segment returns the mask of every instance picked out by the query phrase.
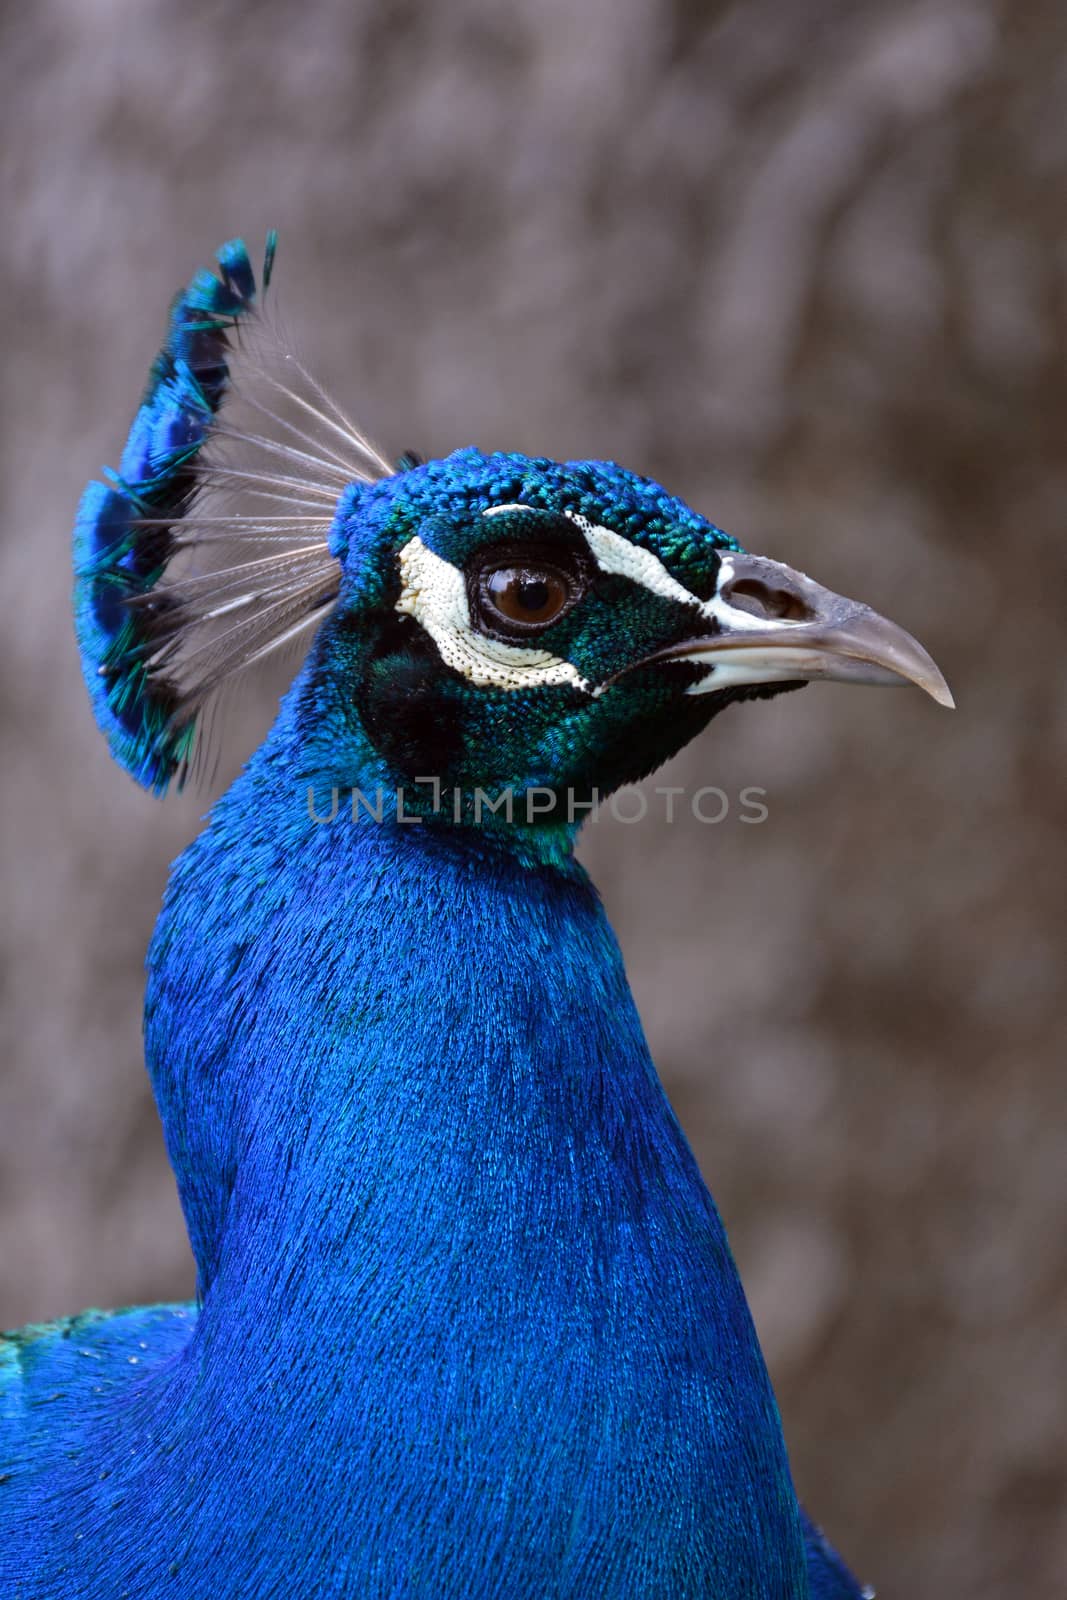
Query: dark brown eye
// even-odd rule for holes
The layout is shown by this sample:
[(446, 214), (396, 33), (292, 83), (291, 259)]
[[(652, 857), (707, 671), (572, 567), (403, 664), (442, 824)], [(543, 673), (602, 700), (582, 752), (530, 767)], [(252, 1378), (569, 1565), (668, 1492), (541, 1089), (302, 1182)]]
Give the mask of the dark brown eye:
[(583, 599), (596, 574), (577, 530), (568, 524), (557, 530), (554, 524), (550, 530), (562, 537), (503, 542), (476, 552), (465, 576), (472, 621), (487, 637), (519, 645), (535, 640)]
[(570, 588), (563, 574), (550, 567), (504, 566), (486, 573), (483, 592), (490, 605), (501, 617), (518, 624), (546, 625), (560, 615), (567, 606), (570, 598)]

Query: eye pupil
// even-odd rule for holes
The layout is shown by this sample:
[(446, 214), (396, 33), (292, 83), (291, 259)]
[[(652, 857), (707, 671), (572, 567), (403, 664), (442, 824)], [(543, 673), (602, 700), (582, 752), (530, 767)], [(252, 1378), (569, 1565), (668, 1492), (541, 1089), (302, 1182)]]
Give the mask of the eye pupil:
[(517, 586), (517, 600), (522, 609), (533, 612), (541, 611), (550, 603), (550, 587), (544, 580), (521, 578)]
[(489, 600), (500, 615), (513, 621), (531, 623), (548, 623), (563, 611), (569, 599), (568, 587), (562, 575), (548, 570), (502, 567), (489, 574), (486, 586)]

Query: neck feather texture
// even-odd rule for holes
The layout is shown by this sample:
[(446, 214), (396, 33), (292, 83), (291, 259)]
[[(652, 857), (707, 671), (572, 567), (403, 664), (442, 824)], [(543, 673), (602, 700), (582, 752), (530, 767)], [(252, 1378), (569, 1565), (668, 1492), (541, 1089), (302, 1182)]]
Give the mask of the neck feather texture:
[(330, 1508), (385, 1472), (388, 1516), (410, 1521), (427, 1498), (481, 1482), (503, 1509), (474, 1526), (489, 1541), (506, 1525), (546, 1562), (611, 1562), (610, 1527), (641, 1525), (652, 1570), (672, 1586), (635, 1593), (703, 1594), (708, 1575), (747, 1595), (738, 1575), (759, 1571), (762, 1596), (804, 1594), (799, 1524), (775, 1404), (721, 1222), (653, 1069), (615, 941), (594, 891), (574, 859), (532, 866), (460, 829), (309, 818), (306, 784), (266, 761), (252, 766), (174, 871), (151, 955), (146, 1031), (151, 1069), (197, 1260), (203, 1306), (196, 1335), (195, 1387), (239, 1407), (243, 1396), (292, 1394), (291, 1464), (316, 1481), (343, 1457), (352, 1491), (322, 1487)]

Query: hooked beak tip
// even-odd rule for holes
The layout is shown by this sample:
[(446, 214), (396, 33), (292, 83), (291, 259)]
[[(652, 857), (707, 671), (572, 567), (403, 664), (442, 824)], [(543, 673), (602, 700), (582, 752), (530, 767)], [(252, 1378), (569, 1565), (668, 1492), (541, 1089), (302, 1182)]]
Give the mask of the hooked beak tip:
[(956, 703), (947, 683), (939, 673), (939, 682), (935, 684), (923, 684), (918, 686), (926, 689), (926, 691), (936, 703), (948, 709), (952, 710), (956, 708)]

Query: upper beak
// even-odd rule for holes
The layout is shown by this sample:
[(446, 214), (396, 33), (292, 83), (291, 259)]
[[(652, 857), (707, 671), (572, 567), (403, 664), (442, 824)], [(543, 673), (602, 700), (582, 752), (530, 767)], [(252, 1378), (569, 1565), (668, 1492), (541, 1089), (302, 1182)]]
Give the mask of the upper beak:
[(702, 605), (709, 631), (645, 657), (637, 666), (656, 660), (680, 660), (707, 667), (707, 673), (687, 691), (696, 695), (742, 684), (825, 679), (884, 685), (915, 684), (938, 703), (951, 708), (955, 703), (944, 677), (925, 649), (906, 631), (863, 604), (838, 595), (784, 564), (750, 554), (730, 552), (723, 554), (716, 594)]

